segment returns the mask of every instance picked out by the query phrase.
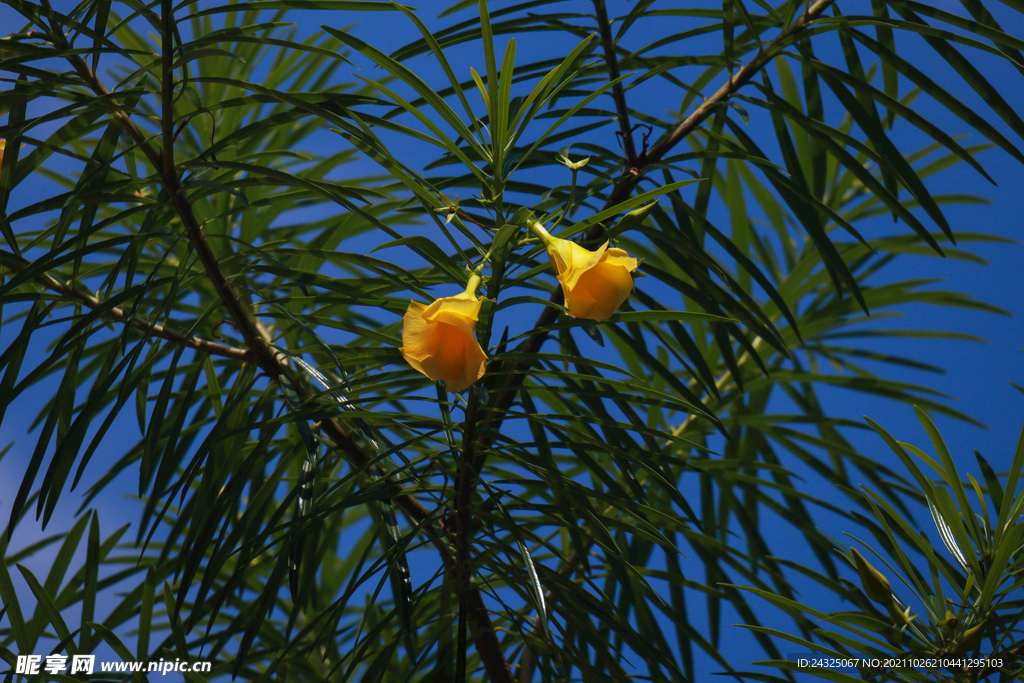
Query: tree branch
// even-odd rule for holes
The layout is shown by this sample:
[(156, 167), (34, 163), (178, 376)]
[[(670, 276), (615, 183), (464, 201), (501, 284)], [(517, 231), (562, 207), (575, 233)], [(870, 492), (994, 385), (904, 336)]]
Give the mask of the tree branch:
[[(107, 100), (114, 116), (157, 171), (211, 284), (243, 337), (248, 350), (235, 349), (221, 353), (242, 354), (239, 360), (255, 362), (274, 382), (289, 381), (304, 401), (311, 395), (305, 384), (291, 377), (260, 330), (249, 306), (232, 289), (191, 207), (183, 193), (173, 157), (173, 10), (171, 0), (162, 0), (163, 39), (162, 52), (162, 152), (158, 152), (116, 99)], [(629, 120), (621, 85), (613, 88), (627, 163), (640, 169), (656, 162), (705, 120), (714, 107), (728, 98), (766, 64), (775, 46), (803, 28), (827, 7), (832, 0), (820, 0), (745, 66), (671, 133), (659, 140), (650, 151), (638, 160), (629, 129)], [(467, 591), (465, 599), (474, 640), (492, 681), (504, 683), (512, 678), (479, 589), (467, 581), (461, 587)], [(526, 375), (528, 363), (514, 364), (515, 374), (509, 376), (480, 430), (481, 437), (467, 464), (467, 475), (481, 470), (490, 443), (485, 431), (498, 429)], [(372, 460), (348, 431), (334, 419), (323, 422), (324, 430), (355, 466), (365, 466)], [(594, 0), (610, 73), (618, 70), (603, 0)], [(110, 96), (109, 92), (80, 56), (68, 57), (79, 76), (97, 95)], [(424, 522), (431, 513), (410, 494), (398, 493), (394, 499), (410, 517)], [(628, 174), (620, 178), (605, 204), (611, 207), (630, 195), (636, 182), (634, 175)], [(548, 336), (542, 331), (531, 336), (521, 347), (528, 352), (539, 350)], [(424, 526), (446, 563), (452, 563), (453, 559), (444, 542)], [(153, 324), (149, 329), (153, 334), (178, 335), (181, 343), (200, 344), (192, 339)], [(548, 307), (537, 321), (538, 328), (552, 323), (556, 317), (556, 310)], [(70, 49), (62, 32), (55, 29), (53, 38), (62, 49)], [(562, 303), (561, 288), (552, 295), (552, 302)], [(587, 238), (600, 234), (601, 226), (594, 226)], [(78, 297), (94, 298), (69, 288)], [(211, 349), (224, 346), (205, 341)], [(93, 300), (93, 308), (103, 304), (98, 300)]]
[(454, 544), (455, 548), (454, 569), (455, 586), (459, 597), (461, 610), (466, 616), (488, 678), (493, 683), (513, 683), (510, 667), (498, 640), (479, 588), (474, 585), (470, 553), (472, 542), (470, 527), (472, 519), (472, 498), (480, 472), (475, 458), (477, 418), (480, 412), (478, 393), (472, 390), (466, 411), (465, 430), (463, 437), (464, 448), (459, 464), (455, 495), (453, 500), (454, 516)]
[[(111, 98), (107, 102), (116, 118), (157, 171), (174, 208), (185, 228), (187, 237), (202, 264), (211, 283), (261, 369), (275, 381), (282, 371), (276, 355), (258, 331), (253, 314), (232, 289), (214, 254), (192, 209), (181, 190), (181, 182), (173, 163), (173, 103), (169, 98), (173, 93), (173, 73), (170, 67), (172, 54), (167, 52), (171, 46), (170, 39), (165, 34), (164, 43), (162, 86), (163, 110), (161, 120), (164, 155), (154, 148), (149, 139), (136, 125), (117, 99)], [(67, 57), (80, 78), (98, 95), (109, 97), (110, 92), (80, 56), (72, 55)], [(59, 48), (69, 50), (70, 46), (61, 31), (55, 31), (51, 38)], [(168, 30), (167, 24), (170, 20), (171, 2), (162, 0), (166, 34)]]
[[(285, 368), (259, 328), (249, 306), (240, 299), (230, 285), (189, 203), (181, 190), (181, 181), (173, 162), (173, 46), (170, 35), (173, 27), (172, 4), (169, 0), (162, 0), (162, 18), (164, 22), (162, 92), (162, 111), (161, 122), (163, 153), (157, 151), (146, 134), (141, 131), (118, 100), (110, 97), (111, 93), (82, 58), (75, 54), (66, 57), (83, 82), (97, 94), (104, 97), (112, 113), (156, 170), (184, 227), (188, 238), (218, 296), (244, 340), (248, 350), (244, 352), (244, 361), (254, 362), (275, 382), (280, 383)], [(371, 459), (347, 431), (335, 421), (325, 423), (328, 433), (356, 466), (365, 466)], [(49, 37), (59, 49), (69, 50), (70, 46), (62, 31), (55, 29)], [(413, 505), (407, 503), (402, 507), (421, 520), (429, 514), (421, 504)], [(304, 401), (312, 396), (305, 384), (289, 380)]]
[[(254, 362), (275, 381), (280, 383), (284, 369), (277, 356), (258, 330), (254, 320), (233, 292), (188, 203), (180, 192), (180, 181), (174, 168), (167, 173), (163, 155), (156, 151), (145, 134), (138, 128), (116, 98), (106, 100), (113, 114), (158, 172), (172, 198), (173, 206), (186, 227), (188, 236), (222, 301), (232, 314), (232, 318), (245, 340), (248, 351), (213, 342), (198, 340), (166, 327), (137, 318), (132, 324), (158, 336), (218, 355), (246, 362)], [(323, 424), (324, 431), (346, 455), (350, 463), (359, 468), (365, 468), (372, 459), (336, 420), (326, 420)], [(61, 284), (47, 275), (36, 279), (48, 288), (75, 299), (93, 308), (104, 305), (99, 299)], [(69, 61), (86, 84), (99, 95), (109, 98), (110, 92), (80, 57), (70, 55)], [(413, 521), (422, 522), (431, 514), (420, 502), (407, 493), (394, 498)], [(291, 381), (300, 398), (305, 401), (312, 395), (303, 383)], [(49, 37), (65, 48), (69, 48), (59, 30)], [(116, 318), (128, 318), (121, 309), (114, 308), (109, 315)], [(445, 543), (432, 534), (435, 545), (447, 552)], [(167, 126), (162, 126), (165, 135)]]
[[(120, 307), (112, 306), (100, 299), (68, 285), (60, 282), (48, 274), (44, 274), (32, 278), (47, 289), (68, 299), (82, 304), (91, 309), (107, 309), (103, 315), (110, 319), (127, 324), (148, 334), (212, 355), (219, 356), (242, 362), (251, 362), (250, 353), (243, 349), (216, 342), (200, 339), (177, 330), (136, 316), (132, 317)], [(7, 260), (4, 264), (6, 268), (19, 272), (28, 265)]]
[[(806, 10), (803, 15), (766, 46), (762, 47), (754, 58), (746, 64), (712, 96), (708, 99), (670, 133), (660, 138), (640, 161), (645, 166), (655, 163), (703, 122), (712, 112), (715, 107), (729, 98), (763, 68), (771, 58), (775, 48), (806, 27), (824, 11), (835, 0), (818, 0)], [(616, 191), (625, 184), (623, 178), (616, 186)], [(609, 199), (610, 205), (618, 203)]]
[[(637, 162), (637, 158), (628, 109), (625, 99), (624, 90), (620, 81), (612, 85), (612, 94), (615, 104), (619, 127), (619, 131), (628, 167), (634, 167)], [(620, 77), (620, 72), (611, 31), (611, 25), (608, 18), (604, 0), (593, 0), (599, 30), (608, 70), (609, 80), (614, 81)]]

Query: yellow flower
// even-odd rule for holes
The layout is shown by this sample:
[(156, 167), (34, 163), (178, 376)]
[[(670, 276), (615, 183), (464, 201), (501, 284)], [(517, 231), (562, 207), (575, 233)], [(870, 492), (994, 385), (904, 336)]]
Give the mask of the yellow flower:
[(607, 242), (596, 251), (590, 251), (571, 241), (550, 236), (542, 227), (535, 223), (532, 228), (545, 245), (553, 267), (561, 284), (569, 314), (574, 317), (602, 321), (610, 317), (629, 295), (633, 287), (633, 278), (631, 274), (638, 266), (639, 262), (621, 249), (609, 248)]
[(404, 316), (402, 355), (412, 367), (432, 380), (445, 380), (447, 391), (456, 392), (466, 389), (484, 375), (487, 357), (477, 341), (474, 332), (482, 302), (474, 295), (481, 278), (477, 275), (472, 275), (468, 289), (457, 296), (438, 298), (429, 307), (412, 300)]

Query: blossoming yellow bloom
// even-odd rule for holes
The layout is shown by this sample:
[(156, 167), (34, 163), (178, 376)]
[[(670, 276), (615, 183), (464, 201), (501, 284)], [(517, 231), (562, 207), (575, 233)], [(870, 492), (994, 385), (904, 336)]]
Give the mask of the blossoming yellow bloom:
[(438, 298), (429, 307), (412, 300), (405, 314), (402, 334), (403, 346), (401, 350), (404, 358), (412, 367), (432, 380), (444, 380), (448, 391), (457, 392), (469, 387), (484, 375), (487, 357), (475, 337), (474, 332), (482, 302), (477, 298), (475, 291), (480, 281), (479, 275), (472, 275), (467, 290), (457, 296)]
[(633, 278), (631, 274), (638, 266), (639, 262), (621, 249), (609, 248), (607, 242), (596, 251), (591, 251), (571, 241), (550, 236), (538, 223), (530, 227), (545, 245), (553, 267), (561, 284), (569, 313), (574, 317), (602, 321), (610, 317), (629, 295), (633, 287)]

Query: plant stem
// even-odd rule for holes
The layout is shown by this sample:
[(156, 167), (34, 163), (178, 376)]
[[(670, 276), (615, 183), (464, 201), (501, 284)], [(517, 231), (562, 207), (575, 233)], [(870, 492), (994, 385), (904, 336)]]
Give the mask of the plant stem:
[(562, 211), (552, 226), (551, 230), (554, 231), (565, 217), (566, 217), (571, 209), (577, 186), (578, 168), (571, 168), (572, 175), (571, 186), (569, 197)]
[(547, 249), (551, 245), (554, 239), (544, 226), (539, 221), (533, 221), (528, 224), (528, 228), (538, 239)]
[[(632, 168), (640, 162), (637, 158), (623, 86), (621, 82), (616, 82), (612, 87), (612, 93), (619, 125), (619, 133), (621, 137), (627, 165)], [(615, 81), (621, 76), (615, 50), (615, 46), (611, 33), (611, 25), (608, 18), (604, 0), (593, 0), (599, 32), (604, 51), (605, 60), (608, 70), (609, 80)]]

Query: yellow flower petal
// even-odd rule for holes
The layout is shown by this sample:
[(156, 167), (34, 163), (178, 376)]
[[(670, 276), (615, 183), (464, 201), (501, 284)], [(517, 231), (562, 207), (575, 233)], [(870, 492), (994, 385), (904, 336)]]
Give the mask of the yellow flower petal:
[(608, 248), (602, 261), (625, 267), (630, 273), (639, 266), (639, 260), (633, 257), (628, 256), (627, 252), (618, 248)]
[(639, 263), (637, 259), (630, 257), (624, 250), (608, 247), (608, 241), (596, 251), (590, 251), (570, 241), (551, 237), (548, 246), (548, 254), (562, 287), (569, 313), (575, 317), (601, 321), (610, 317), (629, 295), (633, 287), (632, 271), (636, 269)]
[(434, 330), (434, 346), (432, 355), (426, 360), (426, 364), (432, 364), (434, 368), (434, 374), (437, 379), (456, 380), (461, 377), (463, 360), (467, 337), (459, 327), (445, 323), (435, 323), (431, 326)]
[(487, 358), (475, 337), (474, 331), (482, 302), (470, 293), (464, 292), (457, 296), (439, 298), (428, 307), (412, 301), (404, 317), (402, 355), (412, 367), (434, 381), (445, 380), (447, 391), (460, 391), (469, 387), (484, 375)]
[(458, 296), (439, 298), (423, 311), (423, 317), (430, 321), (449, 324), (458, 327), (467, 335), (473, 336), (482, 302), (475, 297), (464, 292)]
[[(622, 266), (602, 261), (581, 275), (567, 300), (572, 315), (597, 321), (603, 321), (610, 317), (629, 295), (633, 286), (633, 280), (629, 270)], [(576, 302), (582, 302), (586, 310), (578, 313), (573, 311)]]
[(457, 392), (468, 388), (484, 376), (486, 369), (486, 363), (487, 357), (475, 338), (467, 337), (463, 352), (460, 373), (458, 379), (446, 380), (446, 387), (448, 391)]
[(428, 330), (428, 323), (421, 314), (427, 308), (419, 303), (411, 301), (403, 319), (403, 345), (401, 351), (406, 361), (413, 367), (424, 374), (428, 374), (422, 368), (422, 361), (431, 356), (431, 351), (434, 347), (432, 331)]
[(574, 287), (579, 278), (582, 274), (595, 266), (601, 261), (608, 246), (607, 242), (596, 251), (591, 251), (571, 241), (554, 238), (558, 259), (565, 265), (561, 271), (556, 266), (556, 272), (561, 283), (570, 288)]

